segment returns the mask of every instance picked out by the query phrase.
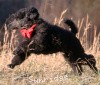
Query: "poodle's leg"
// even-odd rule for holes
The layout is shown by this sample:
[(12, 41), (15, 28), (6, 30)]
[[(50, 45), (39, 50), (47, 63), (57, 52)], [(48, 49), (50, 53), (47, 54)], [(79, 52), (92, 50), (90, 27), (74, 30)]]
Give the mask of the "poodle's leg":
[(82, 74), (82, 67), (77, 63), (70, 63), (70, 67), (71, 65), (73, 72), (74, 70), (75, 75), (77, 75), (81, 76)]
[(82, 75), (83, 70), (82, 65), (83, 65), (82, 58), (78, 58), (75, 62), (76, 62), (76, 64), (79, 75)]
[(74, 61), (70, 59), (74, 56), (72, 54), (66, 53), (64, 55), (65, 60), (68, 61), (68, 62), (75, 74), (83, 75), (82, 74), (82, 68), (80, 64), (79, 64), (75, 61)]
[(17, 65), (20, 65), (29, 55), (30, 54), (27, 50), (27, 47), (29, 43), (29, 41), (25, 40), (27, 41), (24, 41), (18, 45), (18, 47), (14, 50), (13, 55), (14, 53), (14, 56), (11, 62), (11, 64), (7, 65), (11, 68), (13, 68)]
[(73, 70), (75, 75), (78, 74), (79, 69), (78, 69), (76, 64), (70, 63), (70, 65), (72, 69)]
[(14, 55), (13, 59), (11, 60), (11, 64), (10, 64), (7, 66), (13, 69), (16, 65), (20, 65), (25, 59), (25, 54), (23, 53), (22, 55), (24, 56), (18, 55)]
[(80, 69), (82, 73), (83, 71), (83, 69), (81, 64), (78, 64), (78, 65)]
[(76, 66), (78, 74), (78, 75), (82, 75), (83, 70), (81, 64), (78, 64), (77, 62)]
[(86, 61), (88, 66), (94, 71), (94, 73), (98, 74), (98, 70), (96, 66), (96, 62), (95, 59), (91, 60), (90, 60), (86, 58), (85, 59)]

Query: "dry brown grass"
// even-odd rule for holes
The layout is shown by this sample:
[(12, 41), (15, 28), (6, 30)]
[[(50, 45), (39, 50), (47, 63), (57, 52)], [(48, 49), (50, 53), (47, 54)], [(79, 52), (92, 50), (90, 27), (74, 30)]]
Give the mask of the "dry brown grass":
[[(99, 75), (95, 75), (88, 67), (84, 67), (85, 71), (81, 77), (77, 76), (74, 75), (71, 71), (71, 69), (67, 62), (66, 63), (63, 57), (62, 58), (62, 53), (53, 54), (51, 55), (38, 55), (32, 54), (24, 63), (12, 70), (8, 68), (7, 69), (7, 64), (9, 64), (12, 58), (12, 52), (14, 48), (14, 44), (15, 46), (17, 42), (17, 35), (15, 35), (16, 31), (15, 30), (12, 32), (10, 40), (9, 39), (9, 33), (7, 30), (7, 29), (5, 24), (5, 32), (4, 43), (2, 51), (0, 53), (0, 85), (100, 85), (100, 72)], [(84, 18), (78, 21), (78, 25), (79, 31), (77, 35), (77, 36), (80, 40), (82, 44), (87, 52), (92, 53), (96, 56), (97, 64), (98, 69), (100, 69), (100, 33), (97, 36), (96, 32), (97, 34), (95, 27), (97, 26), (91, 27), (91, 25), (92, 25), (89, 20), (89, 18), (87, 15), (86, 23), (84, 26), (83, 24), (85, 20)], [(67, 10), (66, 10), (60, 15), (62, 16), (58, 19), (55, 19), (55, 23), (53, 24), (61, 25), (61, 23), (63, 19), (65, 12), (67, 12)], [(90, 29), (94, 29), (92, 31), (91, 38), (88, 37), (90, 32)], [(89, 40), (92, 39), (92, 40), (89, 44)], [(13, 47), (12, 45), (13, 43)]]
[[(97, 32), (97, 28), (94, 24), (93, 26), (90, 20), (89, 22), (89, 17), (87, 14), (86, 20), (86, 24), (85, 25), (83, 24), (85, 20), (83, 17), (82, 19), (78, 21), (78, 25), (79, 31), (77, 35), (77, 36), (80, 40), (84, 48), (87, 52), (90, 52), (97, 55), (100, 55), (100, 32), (98, 35)], [(82, 26), (83, 25), (85, 26)]]

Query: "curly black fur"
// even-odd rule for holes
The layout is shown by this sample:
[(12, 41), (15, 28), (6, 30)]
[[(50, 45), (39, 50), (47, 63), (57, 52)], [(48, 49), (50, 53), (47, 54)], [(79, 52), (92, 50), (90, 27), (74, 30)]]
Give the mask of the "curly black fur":
[(77, 26), (74, 24), (72, 20), (66, 19), (65, 18), (64, 23), (65, 23), (71, 28), (71, 32), (75, 34), (75, 36), (78, 32)]
[[(14, 51), (14, 58), (12, 59), (12, 63), (10, 64), (9, 65), (10, 68), (14, 68), (17, 65), (21, 64), (26, 58), (27, 57), (32, 53), (39, 54), (50, 54), (58, 52), (63, 52), (64, 54), (65, 59), (68, 60), (74, 71), (78, 70), (78, 72), (81, 76), (82, 70), (82, 69), (81, 65), (85, 64), (80, 61), (84, 61), (87, 63), (84, 63), (90, 66), (90, 68), (91, 68), (97, 72), (96, 63), (96, 62), (93, 56), (92, 55), (88, 55), (84, 53), (84, 50), (78, 38), (75, 36), (77, 32), (77, 28), (74, 23), (70, 20), (66, 20), (65, 23), (71, 27), (71, 32), (64, 29), (58, 26), (54, 25), (51, 24), (40, 18), (39, 19), (39, 14), (36, 8), (32, 7), (33, 8), (25, 8), (20, 10), (16, 13), (12, 16), (14, 16), (12, 22), (9, 22), (9, 18), (8, 21), (8, 25), (7, 23), (8, 28), (13, 29), (15, 28), (20, 29), (25, 26), (25, 27), (29, 27), (33, 25), (35, 23), (37, 23), (37, 25), (31, 39), (27, 39), (23, 41), (19, 45)], [(19, 24), (14, 24), (16, 22)], [(91, 59), (92, 57), (92, 61)], [(79, 63), (80, 62), (82, 63)]]

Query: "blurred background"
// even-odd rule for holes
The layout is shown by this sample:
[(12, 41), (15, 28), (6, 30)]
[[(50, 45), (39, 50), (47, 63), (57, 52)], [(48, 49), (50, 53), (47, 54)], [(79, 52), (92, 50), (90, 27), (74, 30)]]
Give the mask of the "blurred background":
[(1, 25), (5, 22), (6, 18), (10, 16), (11, 14), (15, 12), (21, 8), (25, 7), (32, 6), (36, 7), (39, 11), (41, 16), (47, 20), (48, 21), (52, 23), (53, 22), (55, 17), (58, 17), (62, 14), (60, 13), (66, 9), (68, 9), (68, 12), (67, 12), (65, 17), (69, 18), (73, 18), (76, 21), (81, 18), (86, 17), (87, 13), (89, 15), (90, 19), (94, 25), (95, 24), (97, 27), (99, 31), (100, 29), (99, 30), (100, 26), (100, 23), (99, 25), (100, 19), (99, 20), (100, 12), (100, 0), (0, 0), (0, 25)]
[[(76, 25), (77, 25), (78, 29), (79, 32), (78, 32), (77, 36), (80, 40), (82, 44), (85, 49), (85, 50), (89, 50), (89, 49), (94, 51), (95, 52), (100, 52), (100, 23), (99, 25), (100, 19), (99, 20), (100, 12), (100, 0), (0, 0), (0, 28), (1, 28), (7, 18), (13, 13), (14, 13), (18, 10), (25, 7), (33, 6), (37, 8), (40, 14), (40, 17), (44, 18), (47, 21), (54, 24), (54, 21), (58, 22), (60, 21), (60, 17), (63, 15), (62, 19), (63, 18), (72, 18)], [(0, 35), (0, 41), (3, 42), (3, 33), (5, 32), (1, 32)], [(67, 10), (67, 12), (63, 12), (66, 10)], [(58, 26), (62, 26), (62, 24), (61, 24)]]

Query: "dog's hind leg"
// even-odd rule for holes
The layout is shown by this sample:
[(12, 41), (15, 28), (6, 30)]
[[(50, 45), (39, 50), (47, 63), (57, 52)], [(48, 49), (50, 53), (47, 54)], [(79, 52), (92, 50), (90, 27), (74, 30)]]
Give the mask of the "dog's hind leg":
[(78, 74), (81, 75), (82, 75), (83, 69), (81, 64), (77, 62), (77, 63), (76, 67), (77, 65)]
[(71, 66), (74, 72), (80, 76), (82, 75), (82, 70), (83, 72), (81, 65), (80, 65), (76, 62), (77, 63), (72, 63)]
[(69, 64), (73, 71), (74, 71), (75, 75), (78, 74), (78, 75), (82, 75), (82, 70), (83, 72), (81, 65), (79, 64), (75, 61), (71, 60), (72, 57), (73, 56), (68, 53), (65, 53), (64, 56), (65, 60), (68, 61)]
[(86, 61), (88, 66), (92, 69), (94, 73), (98, 74), (98, 70), (96, 66), (96, 61), (94, 60), (90, 60), (86, 58), (85, 59)]

